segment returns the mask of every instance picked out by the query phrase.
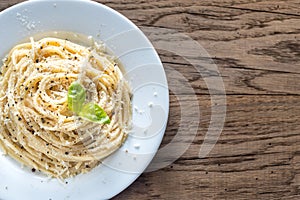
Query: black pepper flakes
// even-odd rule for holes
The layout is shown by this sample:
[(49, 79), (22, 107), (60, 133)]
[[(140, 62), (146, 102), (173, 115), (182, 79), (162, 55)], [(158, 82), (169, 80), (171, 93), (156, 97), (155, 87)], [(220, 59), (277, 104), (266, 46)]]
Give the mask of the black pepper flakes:
[(23, 119), (20, 117), (17, 119), (20, 121)]
[(27, 85), (25, 88), (26, 92), (28, 89)]
[(36, 63), (39, 63), (39, 59), (36, 59)]
[(37, 170), (34, 168), (33, 167), (31, 171), (34, 172)]
[(65, 155), (68, 155), (69, 153), (70, 152), (65, 152)]

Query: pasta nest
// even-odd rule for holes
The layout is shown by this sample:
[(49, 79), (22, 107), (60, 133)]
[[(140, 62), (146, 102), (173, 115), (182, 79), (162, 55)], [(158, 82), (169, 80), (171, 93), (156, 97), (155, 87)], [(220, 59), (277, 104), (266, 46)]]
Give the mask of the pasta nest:
[[(129, 86), (124, 77), (118, 63), (105, 53), (96, 48), (89, 48), (64, 40), (56, 38), (45, 38), (35, 42), (31, 37), (31, 42), (18, 45), (13, 48), (5, 59), (1, 68), (0, 83), (0, 145), (4, 152), (30, 168), (41, 171), (52, 177), (65, 178), (89, 171), (100, 163), (102, 159), (106, 157), (118, 149), (124, 141), (130, 128), (131, 114), (131, 106), (130, 102), (131, 94)], [(69, 85), (75, 81), (79, 81), (87, 90), (87, 101), (93, 101), (103, 108), (111, 120), (111, 124), (98, 124), (83, 119), (76, 115), (68, 109), (67, 96)]]

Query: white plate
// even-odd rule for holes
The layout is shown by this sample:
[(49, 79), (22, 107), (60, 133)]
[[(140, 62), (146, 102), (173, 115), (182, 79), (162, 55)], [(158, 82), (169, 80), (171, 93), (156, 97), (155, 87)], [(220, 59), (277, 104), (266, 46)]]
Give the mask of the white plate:
[[(24, 39), (41, 32), (58, 31), (70, 31), (92, 36), (103, 41), (122, 62), (127, 73), (127, 77), (134, 91), (133, 104), (133, 116), (134, 130), (129, 136), (122, 148), (108, 158), (99, 166), (87, 174), (81, 174), (74, 178), (65, 180), (69, 183), (61, 183), (55, 179), (50, 179), (32, 172), (26, 168), (22, 169), (20, 165), (9, 157), (0, 155), (0, 199), (9, 200), (29, 199), (33, 200), (47, 199), (58, 200), (65, 199), (94, 200), (111, 198), (129, 186), (145, 169), (151, 161), (161, 142), (165, 130), (169, 108), (168, 89), (165, 74), (160, 60), (153, 47), (141, 31), (129, 20), (117, 12), (101, 4), (89, 1), (60, 1), (46, 0), (44, 1), (29, 1), (14, 6), (1, 12), (0, 17), (0, 39), (1, 43), (0, 58), (4, 57), (12, 47)], [(148, 104), (154, 103), (152, 107)]]

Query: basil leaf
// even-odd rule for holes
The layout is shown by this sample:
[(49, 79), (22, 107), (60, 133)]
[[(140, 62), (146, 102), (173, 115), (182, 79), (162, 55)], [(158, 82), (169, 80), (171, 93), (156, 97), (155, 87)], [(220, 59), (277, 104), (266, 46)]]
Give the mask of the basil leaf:
[(85, 102), (86, 97), (86, 93), (84, 87), (80, 84), (76, 82), (73, 82), (70, 86), (68, 90), (68, 106), (69, 110), (70, 110), (76, 113), (77, 114), (79, 113), (82, 107), (84, 102)]
[(110, 121), (109, 117), (108, 117), (106, 112), (97, 104), (90, 102), (86, 104), (82, 107), (82, 108), (79, 114), (79, 116), (80, 116), (88, 120), (93, 122), (105, 124), (109, 124), (110, 122)]
[(73, 82), (70, 86), (68, 90), (68, 109), (72, 111), (85, 119), (93, 122), (105, 124), (109, 124), (110, 120), (105, 111), (97, 104), (90, 102), (86, 104), (84, 104), (84, 103), (86, 99), (86, 92), (83, 86), (77, 82)]

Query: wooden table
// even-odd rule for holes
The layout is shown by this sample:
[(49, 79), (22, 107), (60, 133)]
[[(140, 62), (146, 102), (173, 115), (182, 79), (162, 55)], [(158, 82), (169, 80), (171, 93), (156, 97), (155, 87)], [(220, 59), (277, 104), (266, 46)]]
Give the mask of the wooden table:
[[(146, 27), (169, 28), (188, 35), (206, 49), (217, 66), (225, 85), (227, 105), (226, 120), (221, 136), (212, 151), (204, 158), (197, 157), (207, 131), (211, 117), (211, 103), (209, 93), (202, 76), (194, 70), (193, 66), (181, 57), (173, 53), (157, 50), (165, 68), (170, 67), (174, 68), (187, 78), (196, 93), (201, 112), (197, 135), (186, 152), (172, 164), (160, 170), (143, 174), (127, 189), (113, 199), (300, 199), (300, 89), (299, 81), (300, 77), (300, 0), (235, 0), (154, 0), (150, 1), (138, 0), (104, 0), (100, 2), (122, 13), (140, 27)], [(170, 96), (170, 109), (169, 122), (162, 145), (168, 144), (176, 133), (180, 119), (180, 103), (171, 91)], [(1, 0), (0, 5), (0, 11), (20, 1), (18, 0)], [(193, 49), (186, 49), (190, 56), (194, 55)], [(167, 72), (168, 80), (172, 80), (172, 75)], [(188, 94), (184, 101), (189, 101)], [(153, 43), (159, 44), (159, 40)], [(150, 36), (149, 32), (145, 34)]]

